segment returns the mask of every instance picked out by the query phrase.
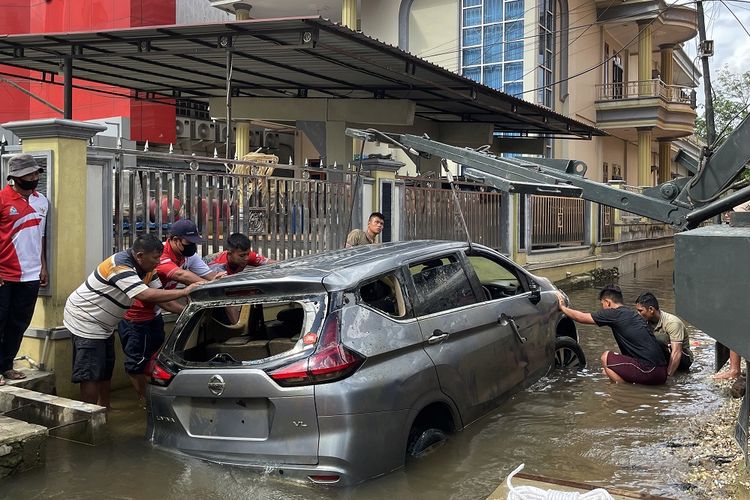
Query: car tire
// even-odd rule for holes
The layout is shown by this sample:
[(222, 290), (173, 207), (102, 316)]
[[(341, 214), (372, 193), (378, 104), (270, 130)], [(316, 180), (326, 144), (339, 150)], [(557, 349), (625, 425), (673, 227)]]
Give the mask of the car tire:
[(435, 448), (441, 445), (447, 439), (447, 435), (443, 430), (435, 428), (429, 428), (425, 429), (412, 429), (409, 436), (409, 440), (407, 446), (407, 456), (410, 458), (418, 458)]
[(571, 337), (565, 336), (558, 336), (555, 341), (555, 356), (554, 361), (556, 369), (569, 370), (573, 370), (578, 371), (584, 369), (586, 365), (586, 360), (585, 355), (579, 343)]

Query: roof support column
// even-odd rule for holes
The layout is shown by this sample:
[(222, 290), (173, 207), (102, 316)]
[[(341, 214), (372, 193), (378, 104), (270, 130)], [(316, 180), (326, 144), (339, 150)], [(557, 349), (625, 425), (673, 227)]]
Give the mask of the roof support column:
[(73, 59), (71, 55), (66, 55), (64, 58), (64, 111), (63, 115), (64, 119), (72, 120), (72, 90), (73, 68)]
[(652, 37), (653, 29), (651, 21), (638, 21), (639, 37), (638, 68), (639, 94), (641, 96), (652, 95), (653, 91), (651, 82), (652, 78), (652, 63), (651, 59), (653, 46), (652, 41)]
[(638, 186), (652, 186), (651, 179), (651, 153), (652, 131), (651, 127), (645, 128), (638, 128)]
[(659, 160), (658, 179), (658, 183), (663, 183), (671, 180), (671, 165), (672, 161), (671, 146), (671, 141), (659, 141)]
[(321, 166), (330, 166), (336, 163), (340, 166), (346, 166), (352, 161), (353, 155), (353, 140), (345, 135), (346, 122), (340, 121), (326, 121), (325, 125), (326, 129), (326, 133), (325, 142), (326, 146), (325, 155), (325, 161), (321, 161)]
[(673, 84), (673, 60), (674, 44), (659, 45), (660, 50), (661, 60), (660, 69), (661, 79), (664, 84), (669, 86)]
[(342, 24), (352, 30), (357, 30), (357, 0), (342, 0)]
[(250, 152), (250, 122), (237, 122), (235, 125), (236, 128), (235, 133), (235, 154), (238, 159), (241, 159)]

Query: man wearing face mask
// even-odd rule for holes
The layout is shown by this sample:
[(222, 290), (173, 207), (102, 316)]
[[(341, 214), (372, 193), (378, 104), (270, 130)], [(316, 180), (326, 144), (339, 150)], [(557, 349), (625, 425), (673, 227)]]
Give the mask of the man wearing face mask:
[[(159, 308), (153, 304), (136, 300), (117, 327), (125, 357), (125, 369), (140, 400), (144, 399), (146, 382), (145, 369), (150, 358), (160, 347), (164, 340), (164, 323)], [(197, 244), (203, 241), (195, 223), (188, 219), (182, 219), (172, 224), (169, 237), (166, 242), (156, 271), (164, 289), (171, 290), (181, 285), (210, 281), (225, 274), (212, 271), (197, 253)], [(163, 309), (175, 313), (180, 313), (184, 307), (177, 301), (161, 305)]]
[(42, 169), (30, 154), (20, 154), (9, 159), (8, 181), (12, 181), (0, 193), (0, 386), (5, 384), (5, 379), (14, 380), (26, 378), (23, 373), (13, 369), (13, 361), (19, 349), (23, 336), (32, 318), (40, 286), (46, 286), (48, 279), (45, 252), (45, 227), (49, 204), (45, 196), (36, 191)]

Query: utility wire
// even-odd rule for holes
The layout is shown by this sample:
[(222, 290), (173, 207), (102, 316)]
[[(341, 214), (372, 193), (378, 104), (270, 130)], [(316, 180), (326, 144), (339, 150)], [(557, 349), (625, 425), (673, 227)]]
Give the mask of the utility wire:
[(750, 37), (750, 33), (743, 23), (737, 16), (732, 9), (728, 6), (724, 0), (720, 0), (721, 2), (727, 9), (737, 21), (746, 34)]

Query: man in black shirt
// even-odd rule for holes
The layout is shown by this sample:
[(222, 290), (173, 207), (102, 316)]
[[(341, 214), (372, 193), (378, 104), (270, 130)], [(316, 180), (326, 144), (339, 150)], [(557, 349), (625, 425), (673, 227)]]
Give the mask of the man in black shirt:
[(568, 307), (564, 295), (558, 292), (559, 306), (560, 310), (571, 319), (579, 323), (610, 327), (621, 353), (606, 351), (602, 354), (601, 359), (604, 372), (611, 381), (618, 383), (627, 382), (648, 385), (657, 385), (665, 383), (667, 376), (667, 362), (662, 350), (657, 341), (650, 332), (646, 321), (634, 310), (623, 306), (623, 298), (621, 290), (616, 285), (607, 285), (598, 293), (602, 309), (593, 313), (582, 312)]

